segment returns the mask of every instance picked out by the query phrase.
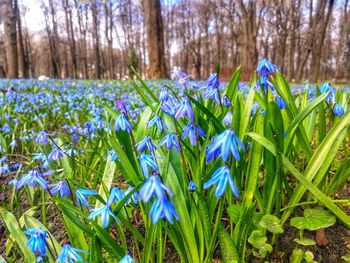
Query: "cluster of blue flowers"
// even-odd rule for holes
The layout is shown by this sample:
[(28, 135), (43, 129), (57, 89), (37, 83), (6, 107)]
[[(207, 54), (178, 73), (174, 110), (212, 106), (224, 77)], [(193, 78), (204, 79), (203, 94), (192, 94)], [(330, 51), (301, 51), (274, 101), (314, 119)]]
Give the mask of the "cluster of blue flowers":
[[(212, 101), (213, 105), (220, 105), (224, 116), (223, 120), (224, 128), (222, 132), (211, 138), (206, 138), (211, 142), (205, 150), (206, 164), (212, 162), (220, 165), (205, 182), (195, 179), (189, 182), (187, 188), (190, 193), (196, 192), (198, 188), (207, 190), (215, 186), (215, 197), (221, 198), (229, 187), (234, 196), (238, 198), (240, 193), (234, 179), (233, 167), (244, 158), (246, 147), (232, 128), (232, 101), (223, 93), (224, 87), (217, 74), (212, 74), (202, 88), (180, 69), (171, 74), (181, 90), (178, 96), (170, 92), (166, 85), (162, 87), (159, 98), (161, 108), (148, 120), (146, 136), (136, 143), (133, 132), (133, 128), (140, 112), (146, 107), (133, 93), (115, 91), (114, 84), (100, 84), (99, 89), (86, 90), (84, 85), (78, 82), (58, 83), (51, 81), (47, 83), (33, 82), (28, 85), (14, 82), (18, 90), (10, 91), (0, 98), (0, 106), (11, 105), (14, 113), (29, 117), (27, 112), (36, 112), (32, 119), (38, 123), (53, 116), (64, 117), (66, 123), (61, 127), (70, 137), (70, 145), (59, 146), (60, 142), (55, 137), (55, 132), (50, 133), (39, 126), (30, 130), (24, 130), (16, 139), (13, 135), (8, 145), (0, 145), (0, 152), (7, 148), (14, 150), (24, 141), (36, 144), (36, 152), (32, 154), (32, 162), (21, 176), (10, 181), (16, 190), (20, 190), (27, 186), (40, 187), (52, 195), (57, 195), (62, 198), (71, 198), (83, 212), (87, 212), (91, 224), (98, 224), (107, 229), (121, 220), (121, 215), (116, 212), (117, 203), (124, 202), (125, 206), (138, 206), (140, 202), (149, 203), (149, 216), (154, 224), (163, 219), (172, 224), (181, 219), (173, 203), (175, 197), (160, 169), (162, 161), (159, 153), (164, 149), (182, 154), (182, 146), (199, 148), (207, 136), (202, 120), (198, 121), (194, 108), (193, 97), (187, 96), (185, 91), (202, 89), (202, 99)], [(60, 175), (58, 168), (65, 156), (72, 158), (85, 153), (84, 149), (79, 149), (80, 143), (91, 141), (99, 137), (101, 133), (113, 134), (113, 130), (117, 133), (129, 134), (140, 166), (144, 182), (140, 188), (136, 190), (132, 185), (123, 190), (114, 185), (102, 200), (96, 191), (88, 188), (71, 188), (70, 182)], [(270, 77), (279, 68), (265, 59), (259, 63), (257, 70), (258, 79), (257, 86), (262, 87), (262, 93), (270, 89), (281, 111), (289, 106), (274, 90)], [(38, 261), (45, 259), (50, 250), (48, 232), (40, 227), (24, 231), (29, 237), (27, 245), (36, 256)], [(83, 261), (85, 251), (65, 243), (57, 257), (58, 262)], [(341, 103), (337, 103), (337, 93), (330, 83), (324, 83), (321, 88), (321, 93), (329, 93), (326, 100), (336, 117), (346, 113)], [(0, 118), (1, 132), (9, 137), (20, 122), (18, 118), (13, 118), (7, 112)], [(8, 157), (1, 157), (0, 162), (0, 175), (16, 172), (21, 166), (17, 163), (11, 163)], [(109, 125), (102, 104), (106, 104), (120, 113), (115, 119), (114, 125)], [(118, 154), (112, 149), (106, 149), (103, 156), (118, 162)], [(80, 122), (80, 112), (89, 113), (89, 121)], [(311, 86), (307, 82), (308, 98), (313, 99), (314, 94)], [(130, 255), (126, 254), (120, 262), (135, 262)], [(254, 102), (251, 115), (254, 115), (261, 105)], [(90, 208), (91, 200), (99, 200), (94, 208)], [(246, 86), (239, 84), (239, 91), (245, 92)], [(82, 100), (82, 96), (91, 99), (92, 103)], [(59, 85), (62, 94), (58, 94), (55, 90)], [(127, 195), (132, 192), (129, 199), (125, 200)], [(47, 88), (53, 96), (48, 96)], [(38, 91), (31, 90), (34, 85)], [(196, 92), (196, 100), (200, 95)], [(121, 98), (114, 102), (116, 97)]]
[[(27, 229), (24, 233), (29, 236), (30, 236), (26, 245), (35, 254), (37, 262), (43, 262), (47, 254), (47, 250), (49, 249), (49, 244), (47, 240), (49, 237), (46, 230), (40, 227), (38, 228)], [(77, 253), (90, 254), (82, 249), (75, 248), (68, 244), (64, 244), (60, 252), (57, 257), (57, 263), (76, 262), (84, 262), (83, 258)], [(53, 252), (49, 250), (51, 254)]]

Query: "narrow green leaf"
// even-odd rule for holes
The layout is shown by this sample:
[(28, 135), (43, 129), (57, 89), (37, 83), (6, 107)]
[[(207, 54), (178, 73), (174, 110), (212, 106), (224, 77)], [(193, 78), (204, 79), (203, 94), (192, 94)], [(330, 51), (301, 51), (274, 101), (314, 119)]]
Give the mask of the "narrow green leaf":
[[(306, 176), (301, 174), (287, 158), (283, 154), (282, 156), (283, 164), (300, 183), (299, 185), (301, 189), (300, 192), (304, 193), (306, 189), (310, 191), (313, 195), (331, 211), (348, 227), (350, 227), (350, 217), (346, 215), (346, 213), (333, 203), (332, 200), (323, 193), (316, 187), (312, 184)], [(274, 145), (268, 140), (262, 136), (258, 134), (254, 133), (248, 133), (247, 135), (264, 146), (266, 148), (272, 153), (275, 154)], [(282, 215), (282, 223), (286, 222), (293, 210), (295, 206), (293, 206), (289, 209)], [(299, 192), (298, 197), (300, 196), (300, 198), (295, 198), (292, 203), (292, 199), (287, 206), (290, 206), (300, 201), (301, 197)], [(348, 113), (347, 116), (350, 116)]]
[(238, 263), (239, 261), (239, 255), (236, 247), (235, 247), (233, 242), (229, 234), (225, 228), (220, 223), (218, 237), (220, 245), (221, 254), (224, 262), (227, 263)]
[(13, 214), (5, 210), (4, 208), (0, 207), (0, 213), (2, 220), (5, 224), (6, 228), (12, 236), (16, 238), (12, 241), (15, 241), (17, 243), (22, 252), (23, 253), (25, 262), (30, 262), (30, 263), (34, 262), (36, 257), (26, 245), (26, 244), (28, 240), (26, 236), (23, 232), (18, 222)]
[(234, 97), (235, 97), (238, 91), (238, 85), (240, 77), (241, 71), (241, 66), (238, 66), (233, 75), (226, 89), (226, 94), (225, 94), (229, 99), (232, 103)]
[(224, 129), (223, 125), (221, 123), (213, 114), (210, 110), (209, 110), (203, 105), (191, 96), (189, 93), (185, 92), (185, 93), (187, 96), (191, 101), (194, 104), (211, 120), (214, 126), (216, 131), (219, 133), (223, 131)]
[(298, 114), (292, 121), (288, 127), (287, 132), (286, 131), (287, 136), (285, 142), (285, 149), (286, 149), (285, 153), (288, 157), (288, 154), (292, 145), (293, 140), (295, 133), (302, 122), (317, 106), (321, 104), (322, 106), (322, 103), (327, 96), (329, 94), (327, 93), (320, 96), (315, 99), (310, 103), (301, 111)]

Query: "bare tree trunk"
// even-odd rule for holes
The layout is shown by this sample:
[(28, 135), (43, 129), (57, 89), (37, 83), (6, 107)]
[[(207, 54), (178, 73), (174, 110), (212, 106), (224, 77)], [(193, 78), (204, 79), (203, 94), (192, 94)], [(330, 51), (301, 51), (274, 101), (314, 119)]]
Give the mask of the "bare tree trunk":
[(78, 0), (74, 0), (75, 8), (77, 12), (79, 31), (80, 38), (78, 42), (79, 44), (79, 48), (78, 46), (79, 52), (79, 56), (81, 59), (82, 71), (81, 71), (83, 78), (89, 78), (88, 66), (87, 57), (87, 42), (86, 38), (87, 32), (87, 22), (88, 14), (86, 6), (85, 9), (85, 26), (84, 23), (82, 13), (79, 9), (79, 4)]
[[(315, 82), (318, 80), (319, 76), (322, 51), (326, 33), (330, 18), (333, 8), (334, 4), (334, 0), (328, 0), (328, 7), (326, 16), (323, 18), (321, 23), (320, 24), (320, 32), (318, 32), (316, 41), (317, 47), (316, 45), (313, 49), (312, 56), (312, 81)], [(317, 3), (321, 6), (318, 8), (323, 10), (324, 13), (325, 9), (326, 1), (321, 1), (321, 0)], [(321, 5), (325, 5), (322, 8)]]
[(18, 5), (18, 0), (14, 0), (14, 2), (15, 6), (14, 6), (16, 14), (17, 21), (17, 25), (18, 31), (17, 29), (18, 49), (18, 57), (19, 69), (21, 73), (21, 77), (26, 78), (28, 77), (28, 65), (27, 60), (28, 62), (27, 55), (24, 49), (23, 36), (22, 31), (21, 16), (20, 11)]
[(99, 30), (98, 14), (97, 5), (96, 3), (93, 3), (91, 8), (92, 8), (93, 28), (92, 34), (93, 40), (94, 49), (95, 63), (95, 77), (98, 79), (102, 78), (101, 77), (101, 66), (100, 49)]
[(4, 22), (5, 44), (6, 48), (7, 68), (7, 78), (18, 78), (18, 65), (17, 54), (18, 56), (17, 47), (17, 37), (16, 22), (17, 24), (16, 16), (16, 12), (13, 6), (12, 0), (4, 0), (5, 9), (4, 16)]
[(147, 38), (149, 61), (149, 78), (167, 78), (168, 76), (165, 59), (164, 44), (163, 25), (161, 13), (161, 7), (160, 0), (142, 0), (144, 14), (147, 32)]
[(105, 37), (107, 42), (107, 46), (108, 52), (107, 51), (108, 57), (107, 59), (108, 63), (108, 77), (113, 79), (114, 75), (114, 68), (113, 49), (113, 38), (112, 34), (113, 26), (112, 9), (112, 5), (114, 3), (108, 3), (106, 2), (104, 5), (105, 17)]
[(68, 0), (62, 0), (62, 4), (65, 12), (65, 21), (68, 41), (71, 60), (71, 73), (73, 77), (73, 78), (77, 78), (77, 64), (76, 47), (74, 33), (72, 17), (72, 8)]
[(256, 66), (258, 57), (256, 42), (257, 25), (256, 24), (256, 1), (250, 0), (248, 1), (247, 8), (242, 0), (240, 0), (239, 4), (239, 8), (241, 12), (241, 16), (243, 36), (243, 45), (241, 51), (242, 75), (242, 79), (246, 79), (250, 78)]

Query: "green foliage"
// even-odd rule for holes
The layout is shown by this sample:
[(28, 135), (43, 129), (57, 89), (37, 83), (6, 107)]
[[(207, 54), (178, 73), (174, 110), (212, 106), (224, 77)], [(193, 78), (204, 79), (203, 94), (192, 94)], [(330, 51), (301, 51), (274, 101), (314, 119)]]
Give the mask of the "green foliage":
[(295, 217), (290, 220), (290, 225), (297, 228), (301, 230), (307, 229), (308, 230), (317, 230), (321, 228), (326, 228), (331, 226), (335, 224), (336, 220), (335, 216), (334, 216), (329, 212), (328, 211), (318, 207), (318, 208), (309, 209), (305, 209), (304, 212), (304, 217)]
[[(72, 246), (88, 251), (89, 255), (83, 256), (84, 260), (96, 262), (114, 262), (129, 253), (140, 262), (160, 262), (176, 253), (176, 260), (183, 262), (212, 262), (219, 248), (223, 262), (249, 262), (252, 256), (268, 260), (279, 238), (283, 238), (285, 224), (291, 218), (290, 225), (299, 229), (301, 236), (293, 241), (303, 246), (314, 245), (316, 241), (302, 237), (303, 230), (314, 230), (332, 226), (338, 218), (345, 226), (350, 227), (350, 218), (332, 196), (349, 178), (349, 153), (345, 143), (348, 139), (349, 113), (334, 119), (325, 100), (330, 93), (319, 94), (309, 102), (307, 92), (295, 95), (283, 75), (277, 71), (269, 79), (274, 85), (276, 92), (286, 103), (286, 109), (281, 109), (275, 101), (275, 93), (261, 86), (256, 88), (257, 75), (246, 90), (240, 90), (241, 67), (237, 68), (224, 91), (220, 90), (220, 98), (226, 95), (231, 105), (227, 107), (210, 99), (204, 99), (200, 90), (167, 82), (165, 86), (170, 95), (178, 99), (179, 92), (190, 101), (193, 112), (193, 121), (203, 129), (206, 137), (195, 139), (195, 146), (182, 136), (183, 130), (190, 122), (187, 117), (177, 119), (164, 113), (159, 92), (163, 82), (146, 82), (136, 73), (137, 55), (131, 53), (130, 59), (136, 79), (129, 82), (113, 83), (137, 95), (142, 101), (142, 111), (138, 112), (137, 102), (127, 101), (128, 117), (133, 127), (133, 131), (114, 130), (116, 121), (122, 112), (116, 110), (112, 103), (92, 95), (81, 99), (83, 106), (90, 101), (102, 108), (101, 118), (108, 129), (96, 128), (92, 136), (81, 136), (81, 141), (72, 143), (65, 132), (57, 129), (59, 139), (51, 138), (52, 144), (36, 145), (33, 141), (21, 142), (17, 155), (24, 159), (15, 177), (19, 178), (42, 163), (32, 159), (32, 152), (50, 153), (53, 144), (61, 150), (69, 146), (85, 151), (70, 155), (67, 151), (59, 161), (50, 163), (50, 168), (56, 172), (48, 181), (65, 180), (73, 193), (71, 197), (62, 198), (30, 186), (20, 191), (12, 188), (11, 204), (0, 209), (0, 215), (7, 232), (6, 257), (11, 254), (31, 263), (36, 258), (26, 245), (28, 239), (23, 232), (26, 228), (41, 226), (52, 238), (49, 243), (50, 250), (60, 252), (62, 245), (54, 238), (54, 230), (48, 217), (48, 207), (54, 207)], [(180, 149), (167, 150), (163, 147), (158, 147), (149, 154), (156, 155), (157, 175), (173, 194), (166, 195), (180, 219), (172, 224), (163, 218), (154, 225), (150, 214), (155, 199), (135, 204), (131, 198), (146, 182), (139, 159), (141, 153), (134, 146), (148, 135), (157, 146), (167, 133), (173, 133), (179, 141)], [(19, 124), (15, 127), (12, 135), (0, 134), (0, 143), (4, 151), (10, 151), (9, 143), (14, 135), (23, 136), (30, 127), (37, 130), (64, 123), (82, 128), (85, 123), (90, 122), (97, 116), (89, 113), (90, 108), (82, 106), (82, 114), (73, 114), (63, 101), (59, 108), (65, 115), (51, 113), (36, 122), (27, 120), (19, 114)], [(90, 210), (77, 205), (77, 197), (73, 194), (79, 188), (96, 190), (97, 195), (87, 199), (94, 210), (106, 205), (112, 188), (117, 187), (125, 193), (128, 186), (133, 186), (133, 190), (109, 206), (118, 219), (118, 224), (111, 220), (104, 229), (100, 219), (89, 220)], [(229, 129), (233, 130), (247, 150), (239, 150), (239, 161), (230, 156), (224, 162), (219, 153), (216, 159), (207, 163), (206, 152), (216, 136)], [(228, 186), (222, 197), (216, 197), (216, 185), (204, 190), (204, 184), (222, 166), (229, 167), (230, 175), (237, 188), (240, 197), (235, 197)], [(289, 262), (314, 262), (314, 256), (311, 252), (295, 249)], [(159, 115), (168, 128), (168, 132), (149, 126), (149, 121)], [(34, 210), (22, 211), (21, 198), (26, 199), (31, 206), (38, 205), (41, 215), (34, 214)], [(295, 206), (304, 209), (304, 217), (294, 216)], [(228, 112), (232, 112), (232, 123), (222, 123)], [(140, 116), (134, 121), (128, 114), (135, 109)], [(346, 103), (345, 91), (339, 91), (338, 99)], [(305, 208), (305, 204), (323, 205), (324, 208)], [(190, 181), (194, 182), (198, 189), (187, 189)], [(47, 260), (52, 263), (56, 260), (55, 255), (49, 254)], [(36, 106), (35, 116), (43, 115), (40, 107)], [(0, 110), (12, 112), (12, 107), (6, 105)], [(108, 151), (115, 151), (116, 158), (112, 159)]]

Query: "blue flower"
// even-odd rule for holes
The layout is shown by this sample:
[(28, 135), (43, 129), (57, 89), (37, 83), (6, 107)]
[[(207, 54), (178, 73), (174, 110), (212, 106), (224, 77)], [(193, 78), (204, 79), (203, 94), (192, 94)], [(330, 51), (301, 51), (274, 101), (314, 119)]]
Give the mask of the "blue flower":
[(232, 125), (232, 116), (233, 118), (232, 113), (230, 110), (225, 116), (223, 120), (223, 124), (226, 126), (231, 127)]
[(228, 160), (230, 153), (232, 154), (234, 158), (238, 161), (240, 160), (240, 155), (238, 149), (238, 145), (242, 150), (244, 153), (245, 149), (245, 148), (243, 144), (240, 140), (231, 129), (228, 129), (223, 132), (214, 139), (211, 145), (210, 144), (206, 150), (206, 154), (207, 156), (206, 161), (207, 163), (211, 161), (215, 157), (221, 155), (224, 162)]
[(173, 149), (171, 148), (176, 147), (177, 151), (180, 152), (180, 145), (177, 138), (176, 134), (172, 133), (169, 133), (160, 141), (159, 146), (160, 148), (164, 143), (166, 146), (166, 150)]
[(158, 220), (165, 217), (171, 225), (172, 223), (173, 225), (173, 216), (178, 222), (179, 218), (179, 217), (173, 205), (169, 200), (165, 198), (160, 198), (162, 199), (157, 199), (152, 205), (150, 211), (150, 216), (152, 220), (152, 223), (155, 224), (159, 221)]
[(172, 99), (169, 98), (169, 99), (162, 103), (161, 107), (159, 108), (161, 108), (163, 112), (172, 117), (174, 117), (176, 113), (176, 106), (172, 100)]
[(159, 158), (161, 157), (145, 154), (143, 154), (138, 157), (141, 167), (142, 170), (145, 177), (148, 178), (149, 176), (149, 167), (153, 169), (154, 171), (158, 171), (158, 167), (156, 162), (155, 159), (155, 158)]
[(180, 103), (176, 110), (175, 118), (178, 119), (183, 116), (184, 116), (188, 117), (191, 122), (195, 121), (194, 120), (194, 113), (190, 102), (189, 99), (186, 99), (181, 102)]
[(87, 121), (84, 125), (88, 132), (91, 133), (96, 132), (97, 130), (96, 126), (92, 123), (88, 122)]
[(219, 92), (219, 88), (221, 84), (218, 77), (217, 73), (214, 73), (208, 78), (207, 83), (207, 88), (203, 94), (203, 97), (206, 99), (213, 99), (218, 103), (220, 103)]
[(75, 142), (79, 141), (80, 138), (79, 137), (77, 134), (73, 134), (72, 137), (72, 141)]
[(320, 90), (322, 94), (326, 93), (333, 90), (333, 89), (330, 83), (328, 82), (326, 83), (325, 83), (322, 85)]
[(282, 97), (278, 96), (277, 96), (275, 100), (277, 104), (281, 110), (286, 108), (286, 103), (283, 99)]
[(102, 216), (101, 217), (102, 223), (102, 227), (105, 228), (107, 227), (109, 223), (110, 217), (113, 217), (117, 224), (118, 222), (117, 217), (116, 217), (111, 209), (109, 204), (108, 204), (98, 208), (90, 210), (92, 211), (90, 215), (88, 217), (89, 220), (93, 219), (96, 217)]
[(155, 194), (159, 199), (163, 199), (166, 198), (166, 193), (171, 196), (172, 196), (172, 192), (171, 191), (168, 187), (163, 184), (159, 176), (155, 175), (153, 175), (144, 183), (139, 192), (140, 198), (143, 202), (148, 202), (151, 197)]
[(29, 186), (33, 186), (40, 185), (43, 189), (47, 190), (48, 189), (48, 185), (46, 181), (46, 180), (42, 177), (46, 175), (46, 173), (43, 174), (43, 176), (36, 170), (31, 170), (21, 178), (18, 182), (16, 186), (18, 190), (19, 189), (21, 188), (25, 185)]
[(321, 87), (321, 93), (323, 94), (329, 92), (330, 92), (328, 96), (327, 95), (326, 100), (327, 104), (332, 104), (334, 102), (335, 98), (335, 91), (331, 85), (330, 83), (324, 83)]
[(219, 80), (218, 75), (217, 73), (213, 73), (207, 80), (207, 85), (208, 89), (217, 89), (221, 84)]
[(172, 80), (176, 80), (179, 81), (180, 85), (184, 85), (187, 80), (190, 79), (190, 75), (189, 77), (186, 73), (179, 69), (173, 69), (175, 70), (171, 72), (171, 78)]
[(153, 118), (153, 119), (148, 122), (148, 128), (150, 128), (155, 125), (157, 126), (155, 127), (157, 127), (159, 131), (166, 130), (168, 129), (166, 125), (162, 120), (161, 116), (158, 115)]
[(119, 262), (120, 263), (132, 263), (137, 262), (128, 254), (124, 256)]
[(71, 194), (69, 187), (65, 182), (66, 181), (59, 181), (59, 182), (55, 184), (52, 184), (48, 185), (51, 187), (51, 194), (55, 194), (60, 193), (60, 197), (63, 198), (67, 196), (67, 197), (72, 195)]
[(190, 181), (188, 185), (188, 190), (191, 192), (198, 190), (198, 188), (195, 183), (194, 181)]
[(231, 103), (228, 97), (225, 95), (222, 100), (223, 100), (223, 105), (226, 107), (230, 107), (231, 105)]
[(15, 170), (15, 171), (19, 169), (20, 165), (19, 163), (13, 163), (12, 165), (11, 163), (11, 168), (10, 166), (11, 170)]
[(3, 132), (6, 133), (10, 133), (11, 131), (9, 124), (5, 123), (2, 129)]
[(125, 112), (125, 107), (126, 105), (124, 101), (122, 100), (117, 100), (115, 103), (116, 106), (118, 110), (123, 111), (121, 112)]
[(89, 254), (89, 253), (83, 250), (75, 248), (68, 244), (67, 244), (63, 246), (61, 251), (58, 256), (57, 261), (59, 263), (67, 263), (80, 262), (84, 262), (83, 259), (78, 253), (82, 253)]
[(114, 126), (115, 131), (120, 131), (118, 130), (127, 131), (130, 133), (132, 129), (132, 126), (128, 119), (126, 118), (124, 114), (120, 114), (122, 115), (119, 115), (115, 122), (115, 128)]
[(149, 151), (150, 152), (154, 152), (152, 151), (156, 150), (156, 146), (153, 143), (151, 138), (149, 137), (151, 136), (146, 136), (146, 137), (135, 145), (138, 151), (141, 152), (145, 151), (146, 147)]
[(34, 155), (32, 159), (34, 160), (38, 160), (41, 161), (44, 169), (49, 169), (50, 167), (49, 161), (45, 154), (43, 153), (36, 153), (32, 154)]
[(162, 102), (166, 101), (167, 99), (168, 101), (169, 95), (169, 94), (166, 88), (163, 86), (161, 91), (159, 95), (159, 100)]
[[(258, 64), (257, 68), (256, 70), (259, 77), (265, 77), (269, 75), (270, 74), (274, 74), (274, 71), (279, 69), (278, 68), (276, 65), (275, 65), (271, 63), (266, 59), (262, 59)], [(264, 84), (264, 81), (263, 83), (260, 84)]]
[(45, 230), (40, 227), (38, 228), (34, 228), (24, 231), (25, 234), (30, 236), (29, 240), (27, 242), (26, 246), (31, 249), (32, 252), (37, 256), (46, 256), (46, 248), (47, 244), (46, 239), (48, 236)]
[(57, 147), (55, 147), (48, 156), (48, 160), (53, 161), (57, 161), (58, 159), (63, 157), (63, 152)]
[[(190, 141), (190, 142), (192, 145), (196, 145), (196, 136), (194, 127), (193, 123), (189, 123), (188, 125), (184, 127), (182, 136), (182, 140), (183, 140), (187, 137), (189, 137)], [(196, 124), (196, 129), (199, 137), (205, 137), (205, 132), (201, 129), (199, 125)]]
[(274, 90), (273, 84), (268, 80), (268, 76), (275, 73), (273, 72), (279, 68), (265, 59), (264, 59), (259, 62), (256, 72), (260, 78), (258, 82), (257, 80), (256, 87), (259, 87), (261, 84), (265, 89), (269, 88), (273, 90)]
[[(139, 195), (137, 191), (135, 192), (130, 196), (132, 197), (128, 199), (126, 203), (128, 205), (132, 199), (132, 201), (133, 201), (135, 205), (139, 205), (138, 204)], [(135, 187), (129, 186), (125, 193), (124, 194), (125, 196), (129, 194), (134, 188)]]
[(4, 156), (0, 158), (0, 164), (2, 164), (9, 161), (9, 158), (6, 156)]
[(217, 186), (215, 194), (217, 198), (221, 197), (225, 192), (228, 183), (234, 195), (238, 198), (239, 194), (237, 187), (234, 182), (230, 174), (230, 170), (228, 166), (223, 166), (214, 172), (210, 179), (210, 180), (205, 183), (204, 184), (204, 189), (206, 189), (210, 187), (215, 184), (217, 184)]
[(40, 131), (42, 132), (39, 132), (36, 138), (36, 144), (44, 144), (44, 145), (48, 143), (48, 138), (49, 134), (44, 131)]
[(83, 189), (77, 189), (76, 192), (76, 196), (78, 203), (79, 207), (81, 207), (81, 204), (87, 207), (90, 207), (87, 200), (87, 197), (93, 195), (97, 195), (97, 192), (95, 190)]
[(344, 115), (345, 111), (344, 113), (344, 109), (341, 104), (337, 103), (334, 104), (333, 112), (335, 116), (340, 116)]
[(117, 187), (113, 187), (110, 193), (109, 200), (108, 198), (107, 204), (110, 205), (115, 201), (118, 200), (116, 201), (121, 201), (124, 197), (125, 196), (123, 192), (118, 188)]
[(10, 144), (11, 147), (16, 147), (17, 143), (15, 139), (13, 139)]
[(7, 173), (10, 173), (11, 171), (8, 164), (3, 164), (5, 165), (0, 166), (0, 175)]
[(109, 158), (110, 156), (111, 161), (115, 161), (118, 157), (117, 153), (113, 150), (109, 150), (108, 153)]
[(19, 181), (15, 178), (16, 179), (12, 179), (8, 184), (13, 186), (16, 187), (18, 182)]
[(214, 88), (209, 88), (205, 90), (203, 94), (203, 98), (208, 99), (212, 99), (216, 101), (218, 103), (220, 103), (219, 93), (218, 89)]

